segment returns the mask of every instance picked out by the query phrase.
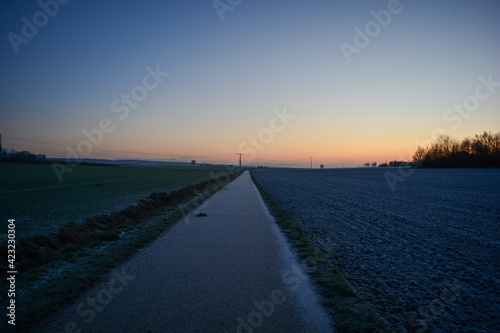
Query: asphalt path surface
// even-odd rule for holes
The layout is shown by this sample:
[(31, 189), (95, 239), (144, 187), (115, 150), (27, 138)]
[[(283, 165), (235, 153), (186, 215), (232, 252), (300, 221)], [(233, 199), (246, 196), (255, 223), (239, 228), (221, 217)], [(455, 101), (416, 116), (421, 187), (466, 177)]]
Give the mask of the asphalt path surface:
[[(139, 251), (125, 263), (114, 270), (99, 283), (85, 293), (49, 322), (41, 325), (37, 331), (50, 332), (318, 332), (333, 332), (331, 322), (310, 282), (266, 208), (247, 171), (211, 198), (185, 219), (167, 231), (147, 247)], [(195, 216), (201, 212), (208, 216)]]

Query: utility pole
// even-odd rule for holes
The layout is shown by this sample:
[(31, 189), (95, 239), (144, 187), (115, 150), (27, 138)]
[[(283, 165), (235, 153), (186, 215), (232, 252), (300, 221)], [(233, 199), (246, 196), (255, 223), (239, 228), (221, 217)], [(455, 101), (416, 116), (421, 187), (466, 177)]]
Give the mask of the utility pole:
[(314, 157), (310, 157), (310, 167), (312, 170), (312, 158)]
[(243, 153), (237, 153), (239, 156), (239, 163), (240, 173), (241, 171), (241, 155), (242, 157)]

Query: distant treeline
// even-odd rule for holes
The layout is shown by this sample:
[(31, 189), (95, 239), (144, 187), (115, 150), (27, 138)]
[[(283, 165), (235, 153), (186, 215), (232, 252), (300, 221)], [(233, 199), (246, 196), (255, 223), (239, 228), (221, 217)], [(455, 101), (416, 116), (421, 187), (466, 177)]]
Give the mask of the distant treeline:
[(5, 151), (1, 151), (0, 154), (0, 160), (7, 161), (42, 161), (46, 160), (46, 155), (42, 154), (34, 154), (28, 151), (15, 151), (9, 152)]
[(404, 167), (409, 166), (409, 163), (405, 161), (401, 161), (393, 160), (395, 161), (386, 162), (379, 165), (379, 167)]
[[(35, 154), (28, 151), (14, 151), (8, 152), (4, 150), (0, 154), (0, 163), (20, 163), (43, 164), (50, 164), (56, 162), (65, 165), (70, 165), (71, 161), (63, 159), (47, 159), (46, 155), (42, 154)], [(118, 167), (118, 164), (106, 163), (102, 163), (89, 161), (85, 161), (85, 160), (78, 163), (79, 165), (100, 166), (105, 166)]]
[(461, 142), (447, 135), (440, 135), (434, 143), (429, 147), (418, 147), (413, 156), (412, 165), (419, 167), (434, 167), (438, 168), (459, 167), (500, 167), (500, 132), (494, 134), (485, 132), (472, 138), (464, 138)]

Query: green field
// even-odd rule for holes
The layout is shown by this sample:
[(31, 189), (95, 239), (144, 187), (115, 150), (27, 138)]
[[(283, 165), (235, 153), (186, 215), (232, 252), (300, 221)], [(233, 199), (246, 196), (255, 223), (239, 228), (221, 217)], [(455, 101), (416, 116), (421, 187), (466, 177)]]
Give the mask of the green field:
[[(156, 191), (163, 192), (171, 190), (211, 178), (209, 172), (220, 172), (224, 168), (194, 167), (124, 167), (80, 165), (64, 175), (64, 182), (59, 182), (50, 164), (28, 164), (0, 163), (0, 217), (5, 227), (8, 219), (16, 219), (17, 239), (40, 233), (56, 232), (63, 225), (69, 222), (83, 222), (86, 218), (124, 208)], [(0, 234), (4, 234), (7, 230), (0, 230)]]

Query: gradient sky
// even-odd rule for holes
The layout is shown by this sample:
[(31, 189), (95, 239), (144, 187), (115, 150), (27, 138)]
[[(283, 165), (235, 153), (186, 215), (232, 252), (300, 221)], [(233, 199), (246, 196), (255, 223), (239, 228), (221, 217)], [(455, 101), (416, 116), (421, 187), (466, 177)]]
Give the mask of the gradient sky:
[[(0, 5), (1, 36), (0, 131), (4, 148), (44, 153), (49, 157), (66, 157), (66, 145), (75, 149), (85, 138), (81, 131), (96, 129), (103, 118), (111, 119), (115, 130), (104, 134), (102, 142), (93, 146), (89, 158), (127, 158), (192, 160), (223, 163), (237, 163), (237, 152), (243, 152), (243, 163), (263, 164), (276, 163), (308, 167), (311, 155), (315, 166), (359, 165), (367, 161), (408, 160), (419, 143), (427, 143), (440, 130), (458, 139), (486, 131), (498, 132), (500, 128), (500, 86), (496, 87), (469, 113), (446, 112), (454, 105), (472, 101), (481, 77), (500, 83), (500, 1), (461, 1), (401, 0), (389, 23), (372, 33), (370, 43), (347, 61), (340, 47), (342, 42), (355, 46), (355, 26), (363, 30), (375, 18), (369, 13), (388, 9), (390, 1), (254, 1), (246, 0), (219, 16), (212, 1), (72, 1), (60, 6), (56, 14), (15, 52), (8, 34), (23, 35), (23, 16), (31, 23), (34, 15), (43, 26), (43, 15), (38, 1), (2, 1)], [(112, 108), (112, 103), (142, 84), (148, 67), (170, 73), (123, 119)], [(283, 110), (295, 116), (285, 125), (273, 119)], [(257, 137), (256, 145), (249, 137)]]

